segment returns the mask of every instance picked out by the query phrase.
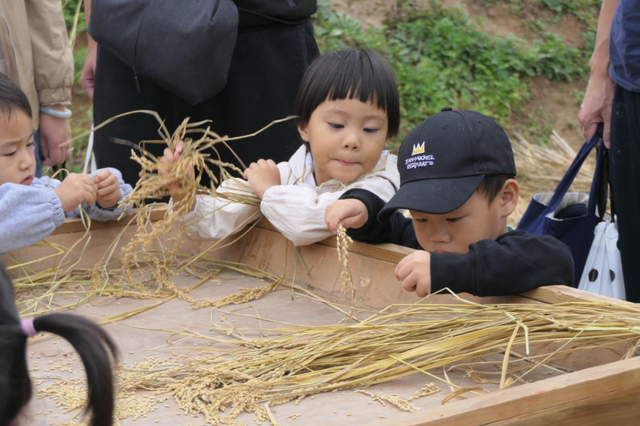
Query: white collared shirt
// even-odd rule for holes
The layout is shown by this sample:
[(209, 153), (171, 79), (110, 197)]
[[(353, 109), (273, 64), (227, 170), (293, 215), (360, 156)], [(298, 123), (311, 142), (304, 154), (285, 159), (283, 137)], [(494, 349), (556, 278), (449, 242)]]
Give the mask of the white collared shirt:
[[(254, 221), (264, 216), (287, 238), (297, 246), (306, 245), (322, 240), (332, 235), (325, 222), (325, 211), (328, 205), (339, 199), (341, 195), (349, 189), (359, 188), (371, 191), (387, 202), (394, 195), (399, 186), (399, 175), (397, 167), (397, 157), (387, 151), (383, 151), (378, 162), (372, 171), (359, 177), (353, 182), (345, 183), (332, 179), (319, 185), (315, 185), (313, 159), (303, 144), (288, 161), (277, 164), (281, 177), (281, 183), (266, 190), (259, 205), (252, 205), (230, 201), (226, 198), (206, 195), (198, 196), (195, 210), (180, 219), (190, 239), (199, 240), (221, 239), (238, 232)], [(243, 179), (228, 179), (218, 187), (217, 192), (221, 194), (239, 194), (243, 196), (252, 196), (251, 186)]]

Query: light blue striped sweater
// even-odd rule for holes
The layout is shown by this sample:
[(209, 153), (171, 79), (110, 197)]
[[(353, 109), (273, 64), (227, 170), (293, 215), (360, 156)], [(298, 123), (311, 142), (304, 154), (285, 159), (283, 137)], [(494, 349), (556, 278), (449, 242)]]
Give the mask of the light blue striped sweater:
[[(63, 211), (61, 202), (54, 190), (62, 183), (58, 180), (45, 177), (37, 178), (28, 186), (19, 184), (7, 183), (0, 185), (0, 253), (4, 253), (29, 246), (49, 236), (56, 228), (64, 223), (65, 217), (80, 217), (80, 207), (86, 211), (92, 220), (104, 221), (117, 219), (122, 212), (122, 208), (104, 209), (97, 205), (88, 206), (84, 203), (73, 211), (66, 214)], [(132, 187), (124, 182), (118, 170), (109, 168), (118, 177), (120, 184), (120, 200), (132, 191)], [(98, 170), (94, 174), (98, 173), (102, 170)]]

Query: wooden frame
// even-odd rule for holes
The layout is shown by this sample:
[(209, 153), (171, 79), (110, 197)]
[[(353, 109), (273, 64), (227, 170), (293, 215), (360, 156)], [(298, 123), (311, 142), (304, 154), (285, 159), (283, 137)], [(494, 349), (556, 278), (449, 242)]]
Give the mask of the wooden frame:
[[(464, 400), (453, 402), (426, 412), (413, 413), (408, 420), (385, 419), (367, 424), (411, 426), (462, 425), (592, 425), (613, 424), (617, 426), (638, 424), (640, 417), (640, 357), (622, 361), (618, 361)], [(341, 295), (340, 266), (337, 261), (335, 237), (313, 245), (296, 249), (264, 219), (237, 243), (216, 253), (218, 258), (246, 263), (277, 275), (283, 275), (325, 296), (337, 298)], [(413, 250), (389, 244), (375, 246), (355, 242), (350, 248), (350, 262), (359, 304), (379, 309), (393, 303), (415, 303), (415, 296), (405, 292), (397, 285), (393, 274), (396, 263)], [(573, 300), (611, 300), (606, 298), (563, 286), (548, 286), (519, 296), (482, 298), (464, 295), (468, 299), (483, 303), (554, 303)], [(82, 262), (88, 265), (96, 262), (96, 254), (121, 231), (126, 221), (115, 223), (101, 223), (94, 226), (91, 237), (97, 242), (95, 254), (89, 253)], [(50, 237), (51, 241), (69, 245), (85, 232), (80, 220), (69, 220)], [(187, 243), (181, 249), (197, 253), (209, 247), (211, 243)], [(24, 260), (38, 257), (38, 250), (32, 247), (13, 254)], [(451, 295), (440, 295), (431, 302), (452, 301)], [(121, 245), (135, 232), (132, 226), (124, 235)], [(153, 218), (159, 218), (165, 210), (153, 213)]]

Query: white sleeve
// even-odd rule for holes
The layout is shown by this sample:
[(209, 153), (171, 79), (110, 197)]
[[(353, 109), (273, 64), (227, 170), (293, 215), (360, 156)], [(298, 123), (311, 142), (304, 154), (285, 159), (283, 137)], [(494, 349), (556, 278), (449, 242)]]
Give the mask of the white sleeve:
[[(198, 241), (219, 239), (238, 232), (248, 225), (262, 217), (258, 206), (240, 203), (221, 197), (202, 195), (197, 197), (194, 210), (180, 219), (180, 224), (184, 226), (189, 239)], [(223, 194), (248, 196), (252, 193), (246, 182), (239, 179), (230, 179), (223, 182), (216, 192)]]
[(348, 189), (355, 188), (363, 188), (380, 195), (383, 199), (388, 200), (395, 192), (395, 187), (390, 181), (381, 176), (371, 175), (343, 189), (329, 193), (318, 194), (311, 187), (305, 186), (282, 185), (273, 187), (265, 191), (260, 208), (265, 217), (288, 239), (293, 242), (295, 246), (308, 245), (325, 239), (333, 235), (326, 225), (325, 220), (325, 211), (328, 205), (338, 200), (341, 195)]

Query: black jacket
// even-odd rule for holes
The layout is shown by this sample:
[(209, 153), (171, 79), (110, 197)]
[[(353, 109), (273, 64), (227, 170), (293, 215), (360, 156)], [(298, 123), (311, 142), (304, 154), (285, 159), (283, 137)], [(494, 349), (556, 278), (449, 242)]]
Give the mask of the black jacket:
[(277, 23), (288, 24), (298, 24), (307, 21), (312, 14), (316, 12), (317, 4), (317, 0), (233, 0), (239, 12), (239, 26), (241, 31), (248, 28)]
[[(573, 286), (573, 259), (569, 248), (563, 243), (549, 235), (535, 235), (516, 230), (505, 233), (495, 240), (482, 240), (470, 245), (468, 254), (441, 254), (431, 253), (431, 292), (447, 287), (456, 293), (465, 292), (480, 296), (517, 295), (541, 286), (558, 284)], [(384, 201), (370, 191), (359, 189), (352, 189), (342, 195), (340, 199), (358, 199), (367, 206), (369, 221), (361, 228), (348, 230), (347, 234), (355, 240), (374, 244), (383, 243), (393, 243), (417, 249), (421, 249), (417, 240), (412, 220), (403, 216), (400, 212), (395, 212), (386, 222), (377, 222), (377, 215), (384, 205)]]

